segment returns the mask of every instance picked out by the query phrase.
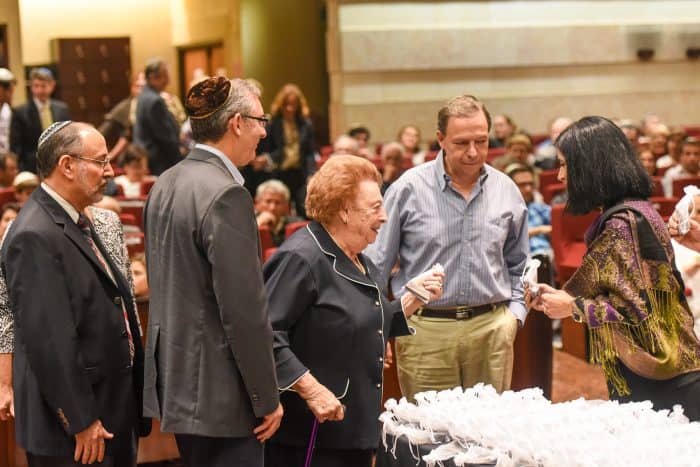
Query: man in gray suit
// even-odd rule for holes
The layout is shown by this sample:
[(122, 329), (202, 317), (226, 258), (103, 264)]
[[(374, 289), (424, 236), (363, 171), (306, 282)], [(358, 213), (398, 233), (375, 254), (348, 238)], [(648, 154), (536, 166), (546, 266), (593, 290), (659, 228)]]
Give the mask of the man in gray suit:
[(163, 432), (174, 432), (181, 455), (188, 466), (262, 466), (262, 442), (272, 436), (279, 426), (282, 415), (272, 351), (272, 339), (259, 257), (260, 246), (252, 202), (237, 168), (248, 164), (254, 157), (258, 141), (265, 136), (264, 117), (257, 89), (243, 81), (217, 77), (200, 82), (189, 91), (185, 105), (191, 120), (195, 147), (185, 160), (162, 175), (151, 190), (145, 209), (147, 260), (151, 295), (146, 355), (144, 412), (160, 419)]

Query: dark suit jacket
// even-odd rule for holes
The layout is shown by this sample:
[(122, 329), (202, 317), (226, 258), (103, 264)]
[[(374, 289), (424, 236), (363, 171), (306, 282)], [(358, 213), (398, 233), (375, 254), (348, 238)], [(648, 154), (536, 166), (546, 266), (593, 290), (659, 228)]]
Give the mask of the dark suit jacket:
[(165, 102), (156, 90), (147, 85), (143, 89), (138, 98), (136, 113), (136, 120), (133, 127), (133, 135), (134, 143), (144, 148), (149, 153), (149, 167), (152, 175), (159, 175), (182, 159), (179, 147), (179, 126), (173, 116), (168, 110)]
[(362, 275), (319, 223), (312, 222), (288, 239), (265, 264), (264, 269), (270, 309), (270, 318), (274, 332), (274, 348), (278, 379), (283, 393), (281, 398), (285, 412), (281, 427), (269, 442), (306, 447), (314, 418), (306, 403), (296, 392), (286, 391), (308, 370), (347, 406), (343, 422), (328, 422), (320, 425), (316, 446), (320, 448), (353, 449), (369, 449), (377, 447), (379, 439), (379, 421), (383, 380), (383, 362), (386, 338), (410, 333), (399, 301), (391, 302), (382, 294), (372, 277), (377, 277), (376, 270), (367, 257), (359, 255), (370, 274)]
[(149, 322), (147, 335), (144, 412), (160, 419), (162, 431), (217, 437), (250, 437), (258, 418), (275, 411), (279, 401), (272, 352), (272, 333), (268, 318), (259, 255), (260, 249), (258, 231), (250, 195), (232, 176), (221, 159), (207, 151), (195, 149), (183, 161), (159, 177), (151, 191), (145, 209), (145, 225), (150, 296)]
[[(260, 141), (257, 151), (258, 154), (269, 153), (271, 158), (276, 165), (282, 164), (284, 157), (284, 150), (285, 142), (284, 135), (283, 118), (279, 115), (275, 115), (271, 120), (267, 128), (267, 134), (266, 138)], [(313, 128), (310, 120), (302, 118), (297, 118), (297, 128), (299, 135), (299, 144), (301, 165), (300, 168), (305, 178), (311, 175), (316, 171)]]
[[(30, 98), (26, 103), (14, 109), (12, 115), (10, 137), (10, 146), (12, 151), (18, 155), (19, 171), (26, 171), (37, 172), (36, 161), (36, 154), (38, 139), (42, 132), (41, 120), (38, 109), (35, 104), (33, 99)], [(61, 101), (50, 99), (50, 106), (53, 119), (54, 122), (68, 120), (71, 118), (67, 104)]]
[[(6, 275), (11, 305), (15, 318), (15, 351), (13, 368), (17, 442), (27, 450), (38, 455), (66, 456), (74, 453), (74, 436), (99, 418), (107, 430), (115, 434), (115, 439), (107, 442), (108, 454), (122, 447), (120, 442), (131, 443), (124, 433), (139, 426), (140, 418), (139, 403), (142, 391), (143, 350), (133, 302), (127, 283), (93, 232), (93, 236), (113, 272), (116, 283), (111, 280), (80, 230), (61, 206), (42, 189), (37, 188), (9, 230), (2, 252), (2, 266)], [(128, 340), (122, 306), (126, 306), (129, 323), (135, 346), (134, 365), (130, 361)]]

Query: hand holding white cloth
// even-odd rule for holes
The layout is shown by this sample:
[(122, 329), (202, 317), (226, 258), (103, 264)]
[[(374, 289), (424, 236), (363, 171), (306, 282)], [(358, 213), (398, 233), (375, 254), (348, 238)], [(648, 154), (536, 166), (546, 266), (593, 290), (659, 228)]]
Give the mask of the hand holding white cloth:
[(402, 308), (406, 317), (410, 317), (414, 312), (424, 304), (426, 304), (442, 296), (443, 290), (443, 285), (445, 274), (444, 269), (441, 264), (436, 263), (433, 267), (413, 278), (407, 283), (405, 287), (410, 293), (404, 294), (401, 298)]

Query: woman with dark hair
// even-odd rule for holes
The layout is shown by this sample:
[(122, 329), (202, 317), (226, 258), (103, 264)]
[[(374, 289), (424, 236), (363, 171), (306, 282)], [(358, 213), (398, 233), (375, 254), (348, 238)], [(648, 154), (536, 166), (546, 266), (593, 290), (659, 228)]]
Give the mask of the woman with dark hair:
[(680, 403), (691, 420), (700, 420), (700, 343), (693, 331), (693, 318), (684, 294), (685, 287), (675, 265), (669, 234), (661, 217), (646, 199), (652, 192), (651, 181), (625, 136), (615, 124), (603, 117), (584, 117), (563, 132), (555, 143), (560, 164), (559, 181), (566, 184), (568, 195), (567, 210), (576, 215), (599, 209), (603, 214), (586, 231), (587, 250), (580, 267), (560, 291), (540, 283), (540, 296), (525, 295), (531, 305), (554, 319), (571, 317), (588, 325), (591, 361), (602, 365), (612, 397), (623, 402), (651, 400), (656, 409), (669, 409)]

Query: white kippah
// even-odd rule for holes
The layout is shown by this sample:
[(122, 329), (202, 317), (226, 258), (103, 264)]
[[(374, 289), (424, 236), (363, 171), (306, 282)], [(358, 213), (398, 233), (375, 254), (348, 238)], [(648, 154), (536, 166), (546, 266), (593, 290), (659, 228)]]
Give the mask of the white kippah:
[(52, 124), (43, 131), (39, 138), (37, 148), (41, 147), (45, 142), (55, 134), (73, 122), (71, 120), (67, 120), (63, 121), (56, 122)]

